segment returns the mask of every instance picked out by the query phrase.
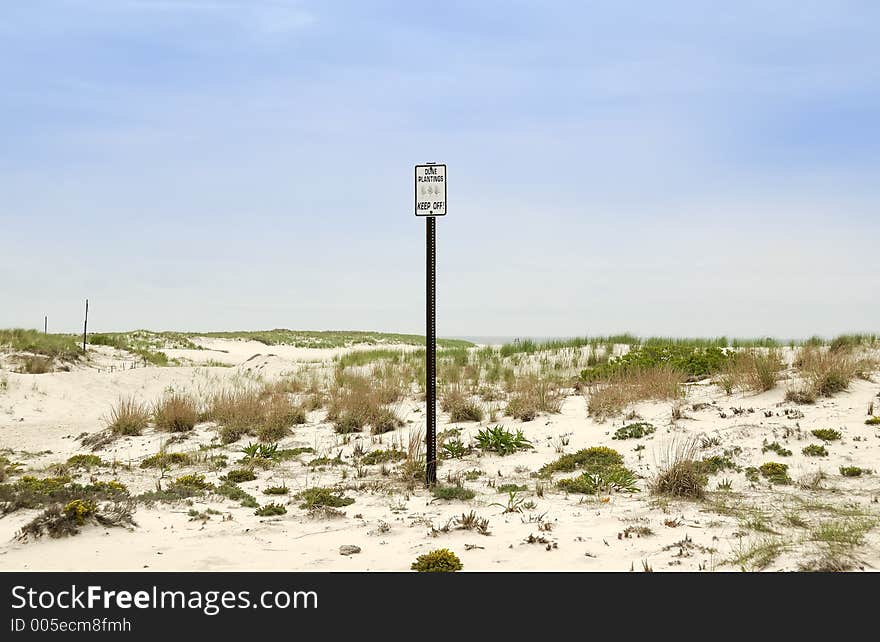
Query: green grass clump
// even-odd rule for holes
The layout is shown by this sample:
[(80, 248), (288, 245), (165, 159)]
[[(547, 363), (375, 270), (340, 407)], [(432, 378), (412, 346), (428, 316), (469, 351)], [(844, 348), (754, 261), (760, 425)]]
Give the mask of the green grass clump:
[(880, 425), (880, 416), (873, 416), (866, 420), (865, 423), (867, 425)]
[(485, 451), (494, 452), (502, 456), (508, 455), (520, 450), (532, 449), (532, 445), (519, 428), (514, 434), (500, 425), (494, 426), (496, 427), (481, 429), (477, 434), (475, 439), (479, 448)]
[(129, 436), (140, 435), (143, 430), (149, 425), (150, 413), (145, 405), (136, 401), (132, 398), (121, 398), (111, 410), (108, 427), (114, 435), (125, 435)]
[(444, 548), (435, 550), (417, 557), (416, 561), (412, 563), (411, 570), (419, 572), (454, 572), (462, 570), (463, 566), (460, 560), (456, 554)]
[(636, 478), (634, 473), (622, 465), (617, 465), (593, 472), (586, 472), (577, 477), (557, 480), (557, 487), (566, 492), (588, 494), (606, 493), (612, 491), (633, 493), (639, 490), (636, 484)]
[(703, 377), (720, 372), (732, 357), (733, 352), (716, 346), (702, 347), (695, 347), (691, 345), (674, 345), (658, 343), (645, 345), (633, 349), (621, 356), (609, 358), (608, 362), (584, 369), (580, 376), (582, 381), (589, 383), (606, 380), (615, 374), (636, 371), (642, 371), (663, 367), (667, 367), (691, 377)]
[(179, 487), (190, 488), (196, 490), (207, 490), (212, 488), (212, 485), (206, 481), (204, 475), (198, 474), (190, 474), (188, 475), (181, 476), (175, 479), (174, 484)]
[(502, 493), (521, 492), (528, 491), (528, 487), (524, 485), (519, 485), (512, 483), (503, 484), (496, 487), (497, 492)]
[(185, 466), (191, 463), (191, 457), (185, 453), (172, 453), (161, 452), (143, 459), (140, 464), (140, 468), (168, 468), (173, 465)]
[(76, 454), (67, 459), (67, 465), (73, 467), (89, 469), (106, 465), (100, 457), (92, 454)]
[(267, 495), (285, 495), (289, 494), (289, 488), (285, 486), (273, 486), (265, 488), (262, 492)]
[(324, 487), (312, 487), (304, 490), (296, 495), (296, 498), (302, 500), (299, 508), (306, 509), (310, 509), (322, 507), (328, 507), (337, 508), (347, 506), (353, 504), (355, 500), (344, 496), (341, 491), (332, 488)]
[(758, 467), (759, 473), (770, 482), (777, 485), (790, 485), (792, 481), (788, 474), (788, 465), (776, 462), (767, 462)]
[(654, 433), (656, 429), (652, 424), (645, 422), (638, 422), (629, 424), (617, 429), (612, 437), (613, 440), (636, 439)]
[(286, 514), (287, 512), (286, 508), (282, 505), (273, 502), (260, 507), (255, 511), (255, 515), (260, 516), (276, 516)]
[(820, 457), (828, 456), (828, 452), (824, 445), (810, 444), (802, 449), (802, 453), (807, 456), (811, 456)]
[(848, 477), (859, 477), (870, 472), (868, 469), (861, 468), (856, 466), (844, 466), (839, 469), (841, 475)]
[(437, 499), (466, 501), (475, 498), (475, 492), (460, 485), (444, 486), (437, 485), (433, 490), (433, 496)]
[(699, 462), (699, 468), (705, 473), (711, 475), (727, 470), (737, 470), (738, 467), (729, 456), (723, 455), (715, 455), (710, 457), (705, 458)]
[(36, 330), (20, 329), (6, 329), (0, 331), (0, 346), (5, 346), (15, 351), (28, 352), (53, 358), (68, 360), (76, 360), (82, 355), (81, 346), (73, 335), (57, 334), (45, 334)]
[(826, 442), (833, 441), (841, 439), (842, 435), (839, 431), (832, 429), (815, 429), (811, 431), (814, 436)]
[(241, 506), (251, 508), (258, 508), (259, 504), (253, 496), (243, 490), (233, 482), (226, 481), (215, 489), (216, 493), (231, 500), (240, 502)]
[(378, 449), (366, 453), (361, 459), (361, 463), (365, 465), (373, 465), (394, 462), (402, 460), (406, 458), (406, 453), (400, 450), (395, 449), (385, 450)]
[(580, 450), (573, 454), (563, 455), (555, 461), (545, 465), (539, 471), (540, 476), (548, 476), (554, 472), (572, 472), (577, 469), (583, 469), (589, 472), (597, 472), (610, 467), (623, 465), (623, 457), (615, 450), (601, 446)]
[(769, 444), (765, 444), (762, 448), (762, 453), (770, 452), (774, 452), (778, 455), (783, 457), (787, 457), (792, 455), (792, 451), (784, 447), (777, 442), (773, 442)]
[(255, 472), (250, 468), (241, 468), (239, 469), (230, 470), (222, 479), (235, 483), (240, 483), (254, 480), (257, 478)]

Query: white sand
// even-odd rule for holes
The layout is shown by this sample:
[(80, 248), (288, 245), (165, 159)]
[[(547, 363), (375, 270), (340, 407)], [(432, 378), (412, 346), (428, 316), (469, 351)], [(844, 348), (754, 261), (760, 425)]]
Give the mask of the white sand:
[[(853, 505), (879, 515), (880, 475), (844, 478), (837, 471), (842, 464), (880, 470), (880, 428), (864, 425), (870, 399), (877, 401), (878, 384), (858, 380), (845, 392), (807, 407), (783, 403), (785, 383), (766, 394), (728, 397), (709, 383), (691, 385), (684, 417), (672, 427), (670, 403), (641, 403), (638, 414), (659, 428), (655, 434), (639, 440), (614, 441), (611, 436), (623, 419), (598, 423), (587, 416), (585, 397), (574, 394), (566, 399), (562, 413), (523, 423), (504, 417), (501, 424), (522, 429), (536, 448), (506, 457), (476, 456), (440, 462), (439, 478), (477, 467), (489, 474), (465, 484), (479, 493), (471, 502), (433, 500), (426, 490), (388, 492), (376, 466), (365, 479), (356, 479), (355, 468), (347, 464), (348, 482), (376, 488), (344, 493), (356, 500), (340, 519), (311, 519), (291, 498), (286, 516), (257, 518), (252, 510), (220, 497), (195, 498), (191, 504), (138, 506), (134, 531), (86, 526), (78, 536), (20, 543), (13, 536), (39, 511), (21, 510), (0, 518), (0, 570), (251, 570), (406, 570), (417, 555), (442, 546), (457, 552), (467, 570), (641, 570), (644, 562), (656, 570), (740, 570), (728, 561), (746, 547), (775, 537), (784, 542), (783, 551), (767, 569), (794, 569), (817, 550), (808, 533), (819, 523), (843, 517), (804, 506), (804, 501), (842, 507)], [(93, 348), (96, 367), (41, 375), (8, 374), (8, 388), (0, 393), (0, 448), (12, 449), (11, 458), (35, 472), (83, 451), (77, 436), (101, 430), (113, 402), (122, 395), (153, 402), (169, 387), (205, 394), (238, 378), (273, 378), (332, 357), (341, 351), (269, 346), (254, 342), (200, 339), (206, 350), (168, 350), (169, 356), (199, 363), (222, 362), (235, 367), (195, 366), (123, 369), (133, 362), (104, 347)], [(743, 449), (734, 459), (744, 468), (772, 460), (788, 463), (794, 480), (820, 469), (828, 474), (823, 490), (809, 491), (793, 486), (751, 489), (742, 472), (726, 471), (709, 479), (711, 491), (723, 477), (733, 480), (734, 493), (712, 493), (709, 502), (656, 500), (647, 490), (647, 480), (672, 437), (698, 434), (720, 437), (721, 445), (703, 452), (716, 455), (735, 445)], [(602, 444), (620, 450), (628, 466), (646, 478), (638, 483), (643, 492), (598, 498), (562, 494), (547, 481), (543, 498), (535, 495), (536, 480), (528, 475), (559, 456), (553, 445), (564, 434), (570, 439), (565, 452)], [(340, 449), (347, 463), (358, 439), (366, 450), (407, 442), (409, 431), (424, 427), (423, 410), (416, 401), (406, 401), (399, 410), (410, 422), (404, 429), (377, 437), (361, 434), (346, 445), (317, 410), (281, 447), (314, 446), (319, 454), (334, 456)], [(119, 479), (135, 493), (153, 489), (159, 472), (138, 468), (139, 459), (155, 453), (168, 436), (149, 429), (143, 436), (122, 438), (98, 453), (103, 459), (133, 464), (130, 470), (92, 470), (99, 479)], [(295, 492), (311, 485), (339, 483), (342, 466), (310, 470), (307, 457), (258, 474), (257, 480), (240, 484), (261, 503), (289, 500), (262, 494), (263, 488), (284, 483)], [(744, 527), (742, 516), (711, 509), (713, 500), (765, 508), (776, 535)], [(502, 513), (507, 497), (489, 486), (488, 481), (528, 485), (523, 496), (537, 505), (523, 513)], [(453, 517), (472, 510), (490, 521), (491, 536), (469, 531), (434, 532)], [(843, 440), (826, 445), (831, 456), (815, 459), (800, 454), (806, 443), (822, 443), (808, 432), (814, 428), (833, 428), (843, 432)], [(856, 553), (864, 568), (880, 567), (880, 529), (873, 529)], [(216, 436), (210, 424), (198, 426), (193, 436), (169, 450), (193, 451)], [(786, 459), (760, 451), (763, 440), (780, 442), (795, 453)], [(618, 538), (627, 526), (649, 526), (653, 535)], [(189, 509), (222, 511), (206, 522), (189, 520)], [(222, 472), (207, 472), (204, 466), (172, 470), (172, 476), (201, 471), (214, 483)], [(782, 514), (794, 511), (810, 525), (806, 528), (787, 525)], [(340, 545), (357, 544), (363, 552), (348, 557), (338, 554)], [(466, 442), (484, 424), (460, 423)], [(784, 417), (782, 408), (796, 408), (805, 414), (800, 420)], [(231, 465), (247, 438), (227, 448)], [(701, 411), (690, 410), (695, 402), (715, 404)], [(732, 406), (755, 410), (734, 415)], [(785, 438), (785, 431), (799, 428), (802, 433)], [(548, 543), (526, 543), (530, 534)], [(441, 413), (440, 429), (451, 427)], [(539, 519), (552, 528), (541, 531)], [(89, 472), (76, 479), (88, 483)]]

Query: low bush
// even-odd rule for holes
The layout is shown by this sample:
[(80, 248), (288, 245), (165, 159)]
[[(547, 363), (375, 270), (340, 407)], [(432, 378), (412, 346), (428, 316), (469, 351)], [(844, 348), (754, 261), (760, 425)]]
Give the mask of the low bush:
[(807, 456), (812, 456), (821, 457), (828, 456), (828, 452), (825, 446), (816, 444), (810, 444), (802, 449), (802, 453)]
[(778, 485), (790, 485), (792, 481), (788, 474), (788, 465), (776, 462), (767, 462), (759, 466), (758, 470), (763, 477), (772, 483)]
[(121, 398), (111, 410), (108, 422), (108, 427), (114, 435), (140, 435), (143, 430), (149, 425), (150, 413), (147, 407), (143, 404), (131, 398)]
[(514, 434), (500, 425), (496, 425), (495, 427), (482, 429), (477, 433), (475, 438), (479, 448), (485, 451), (494, 452), (502, 456), (511, 454), (519, 450), (531, 449), (532, 445), (530, 441), (525, 438), (521, 430), (517, 430)]
[(343, 496), (342, 492), (332, 488), (322, 487), (312, 487), (304, 490), (296, 495), (296, 498), (302, 500), (299, 508), (306, 509), (311, 509), (321, 507), (326, 507), (337, 508), (347, 506), (354, 503), (354, 499)]
[(437, 485), (433, 490), (433, 496), (438, 499), (466, 501), (475, 498), (475, 492), (460, 485), (446, 486)]
[(842, 435), (839, 431), (832, 429), (815, 429), (811, 431), (814, 436), (826, 442), (840, 440)]
[(462, 570), (463, 566), (457, 555), (447, 549), (438, 549), (419, 556), (412, 564), (410, 569), (419, 572), (454, 572)]
[(655, 432), (655, 428), (652, 424), (645, 422), (638, 422), (629, 424), (617, 429), (612, 437), (614, 440), (637, 439)]
[(555, 472), (572, 472), (577, 469), (583, 469), (589, 472), (597, 472), (611, 467), (623, 465), (623, 457), (615, 450), (602, 446), (598, 446), (580, 450), (573, 454), (563, 455), (555, 461), (545, 465), (539, 471), (539, 476), (545, 477)]
[(255, 515), (260, 516), (276, 516), (286, 514), (287, 510), (284, 506), (273, 502), (260, 507), (255, 511)]
[(176, 392), (172, 392), (165, 395), (156, 405), (153, 412), (153, 419), (158, 430), (169, 432), (187, 432), (193, 430), (199, 418), (199, 411), (197, 402), (192, 397)]

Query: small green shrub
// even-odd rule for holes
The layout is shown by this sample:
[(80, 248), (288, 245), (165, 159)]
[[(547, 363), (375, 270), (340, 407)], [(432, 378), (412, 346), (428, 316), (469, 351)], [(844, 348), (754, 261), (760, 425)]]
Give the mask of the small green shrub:
[(287, 512), (286, 508), (282, 505), (273, 502), (260, 507), (255, 511), (255, 515), (260, 516), (274, 516), (286, 514)]
[(868, 469), (864, 469), (856, 466), (845, 466), (840, 468), (840, 474), (847, 477), (859, 477), (863, 474), (867, 474), (869, 471)]
[(633, 472), (622, 466), (613, 466), (594, 472), (586, 472), (577, 477), (569, 479), (561, 479), (557, 481), (557, 487), (566, 492), (589, 494), (606, 493), (612, 491), (632, 493), (637, 492), (636, 478)]
[(237, 483), (247, 482), (255, 480), (257, 478), (255, 472), (250, 468), (241, 468), (239, 469), (230, 470), (225, 476), (220, 478), (230, 482)]
[(521, 430), (518, 429), (514, 434), (500, 425), (496, 425), (495, 427), (482, 429), (476, 434), (476, 441), (478, 445), (482, 450), (494, 452), (502, 456), (508, 455), (520, 450), (524, 450), (532, 448), (531, 442), (525, 438)]
[(433, 495), (435, 498), (447, 500), (458, 500), (465, 501), (473, 499), (475, 495), (474, 491), (459, 485), (445, 486), (437, 485), (433, 490)]
[(545, 477), (554, 472), (572, 472), (577, 469), (583, 469), (589, 472), (597, 472), (606, 468), (623, 465), (623, 458), (616, 450), (603, 446), (599, 446), (580, 450), (573, 454), (563, 455), (555, 461), (545, 465), (539, 471), (539, 475)]
[(184, 487), (200, 490), (206, 490), (212, 487), (212, 485), (206, 481), (204, 476), (200, 474), (189, 474), (177, 478), (174, 482), (175, 486)]
[(417, 557), (416, 561), (412, 563), (411, 570), (419, 572), (454, 572), (459, 571), (464, 567), (456, 554), (444, 548), (435, 550)]
[(637, 439), (655, 432), (655, 428), (652, 424), (645, 422), (638, 422), (629, 424), (617, 429), (612, 437), (614, 440)]
[(780, 456), (787, 457), (792, 455), (792, 451), (784, 447), (777, 442), (772, 442), (771, 444), (765, 444), (762, 448), (762, 453), (770, 452), (774, 452)]
[(496, 491), (500, 493), (521, 492), (528, 491), (528, 487), (524, 485), (519, 485), (512, 483), (503, 484), (496, 487)]
[(289, 492), (289, 488), (285, 486), (273, 486), (265, 488), (262, 492), (267, 495), (287, 495)]
[(761, 475), (773, 484), (782, 485), (786, 485), (790, 484), (792, 480), (788, 475), (788, 465), (776, 462), (766, 462), (758, 468)]
[(822, 440), (827, 442), (831, 441), (840, 440), (842, 435), (839, 431), (832, 429), (815, 429), (811, 431), (814, 436)]
[(810, 444), (802, 449), (802, 453), (807, 456), (821, 457), (828, 456), (828, 452), (824, 445)]
[(459, 459), (465, 456), (470, 452), (470, 448), (463, 443), (459, 438), (446, 440), (442, 445), (441, 450), (441, 457), (445, 459)]
[(865, 422), (866, 425), (880, 425), (880, 416), (873, 416), (868, 419)]
[(227, 481), (216, 488), (216, 493), (229, 499), (235, 501), (239, 501), (243, 507), (254, 508), (258, 508), (259, 504), (253, 496), (243, 490), (234, 483)]
[(178, 465), (183, 466), (191, 463), (191, 459), (189, 455), (185, 453), (171, 453), (161, 452), (148, 457), (141, 461), (140, 468), (167, 468), (173, 465)]
[(72, 467), (89, 469), (93, 467), (98, 467), (106, 465), (99, 456), (88, 454), (76, 454), (67, 459), (67, 464)]
[(716, 455), (704, 459), (699, 462), (699, 468), (705, 473), (711, 475), (727, 470), (737, 470), (738, 466), (727, 455)]
[(351, 498), (344, 497), (342, 493), (336, 489), (325, 487), (312, 487), (304, 490), (296, 495), (296, 498), (302, 500), (300, 508), (305, 509), (309, 509), (321, 507), (328, 507), (337, 508), (347, 506), (353, 504), (355, 500)]

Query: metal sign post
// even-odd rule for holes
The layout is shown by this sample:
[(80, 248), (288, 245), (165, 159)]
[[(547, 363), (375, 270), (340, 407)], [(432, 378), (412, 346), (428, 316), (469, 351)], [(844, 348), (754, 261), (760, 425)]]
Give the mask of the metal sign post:
[(446, 215), (446, 164), (427, 163), (415, 166), (415, 215), (426, 217), (426, 409), (426, 482), (429, 487), (436, 484), (437, 478), (436, 430), (437, 426), (436, 417), (436, 224), (435, 217)]

